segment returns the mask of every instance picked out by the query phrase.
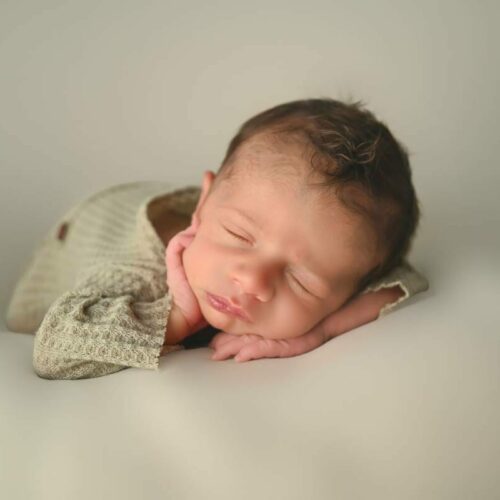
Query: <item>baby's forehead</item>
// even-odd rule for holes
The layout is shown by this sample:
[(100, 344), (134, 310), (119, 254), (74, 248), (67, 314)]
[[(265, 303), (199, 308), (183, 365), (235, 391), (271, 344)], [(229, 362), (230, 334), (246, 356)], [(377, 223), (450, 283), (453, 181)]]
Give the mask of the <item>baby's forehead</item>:
[[(317, 184), (318, 178), (314, 176), (309, 176), (289, 168), (279, 168), (271, 174), (262, 173), (262, 169), (252, 169), (252, 172), (242, 169), (233, 176), (220, 194), (219, 201), (227, 207), (238, 207), (250, 213), (255, 213), (263, 220), (277, 218), (279, 209), (284, 213), (289, 213), (290, 217), (279, 217), (281, 228), (294, 228), (297, 224), (297, 218), (311, 226), (317, 224), (318, 219), (329, 220), (329, 231), (334, 232), (341, 226), (354, 236), (351, 241), (358, 246), (362, 240), (364, 246), (371, 246), (374, 240), (378, 240), (375, 227), (371, 221), (347, 204), (337, 194), (337, 190), (320, 188)], [(352, 196), (358, 198), (364, 196), (361, 192)]]
[(238, 209), (255, 214), (264, 224), (278, 218), (283, 226), (296, 227), (298, 217), (302, 222), (307, 221), (313, 226), (319, 219), (331, 221), (332, 231), (337, 225), (359, 226), (362, 221), (358, 214), (347, 208), (332, 191), (326, 191), (313, 184), (296, 172), (285, 169), (289, 175), (280, 170), (272, 174), (263, 174), (254, 169), (253, 173), (240, 171), (227, 182), (221, 183), (221, 189), (217, 198), (217, 204), (225, 207)]
[[(338, 195), (337, 186), (325, 186), (325, 179), (318, 169), (313, 168), (310, 155), (299, 141), (289, 137), (286, 143), (278, 141), (271, 136), (263, 134), (259, 134), (245, 142), (239, 148), (230, 169), (230, 175), (221, 182), (227, 190), (225, 194), (238, 199), (243, 196), (251, 204), (257, 205), (261, 203), (260, 190), (264, 189), (274, 197), (279, 199), (291, 192), (295, 193), (293, 197), (286, 197), (290, 202), (305, 203), (310, 207), (322, 211), (342, 211), (344, 218), (359, 219), (359, 211), (353, 211)], [(342, 191), (349, 199), (353, 199), (356, 205), (363, 205), (366, 197), (362, 189), (358, 188), (349, 188)]]
[[(322, 191), (312, 184), (320, 179), (301, 158), (294, 157), (287, 155), (278, 155), (272, 157), (255, 159), (250, 156), (239, 158), (238, 162), (231, 166), (230, 174), (221, 179), (220, 185), (224, 187), (228, 195), (239, 196), (251, 190), (255, 195), (263, 188), (272, 193), (277, 197), (285, 193), (293, 192), (297, 193), (298, 198), (320, 196)], [(320, 203), (324, 205), (328, 203), (328, 196)], [(254, 197), (255, 203), (258, 203), (258, 197)]]
[(250, 204), (258, 207), (262, 202), (261, 193), (265, 191), (269, 199), (278, 201), (285, 197), (292, 205), (301, 204), (315, 207), (320, 210), (345, 210), (344, 206), (337, 197), (334, 189), (327, 189), (319, 186), (321, 179), (319, 174), (311, 171), (310, 167), (288, 157), (284, 157), (279, 161), (258, 164), (241, 162), (233, 167), (229, 176), (224, 176), (220, 183), (223, 198), (230, 198), (236, 201), (244, 199)]

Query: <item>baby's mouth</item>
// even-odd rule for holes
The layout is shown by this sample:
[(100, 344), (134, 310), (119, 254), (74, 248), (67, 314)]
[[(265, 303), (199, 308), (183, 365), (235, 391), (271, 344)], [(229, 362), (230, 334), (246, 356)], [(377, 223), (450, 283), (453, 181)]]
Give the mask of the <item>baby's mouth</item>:
[(243, 309), (232, 306), (230, 302), (225, 298), (208, 292), (206, 293), (207, 301), (210, 306), (220, 312), (234, 316), (235, 316), (243, 320), (243, 321), (250, 322), (250, 319)]

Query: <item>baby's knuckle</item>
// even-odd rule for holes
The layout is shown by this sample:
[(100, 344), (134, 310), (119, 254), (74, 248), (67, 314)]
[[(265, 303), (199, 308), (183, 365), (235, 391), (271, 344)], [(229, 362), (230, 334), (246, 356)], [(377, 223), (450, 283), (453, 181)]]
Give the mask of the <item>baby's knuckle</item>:
[(267, 351), (272, 350), (275, 346), (276, 348), (276, 342), (270, 339), (264, 339), (260, 341), (260, 345), (266, 349)]

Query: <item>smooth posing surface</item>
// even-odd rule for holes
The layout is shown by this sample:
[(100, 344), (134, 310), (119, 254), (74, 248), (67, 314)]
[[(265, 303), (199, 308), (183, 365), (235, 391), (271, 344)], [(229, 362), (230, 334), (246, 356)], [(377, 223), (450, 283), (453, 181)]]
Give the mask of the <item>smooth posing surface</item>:
[(497, 384), (500, 377), (500, 351), (494, 294), (497, 287), (488, 271), (463, 260), (461, 270), (447, 286), (439, 287), (380, 320), (333, 340), (319, 349), (301, 357), (243, 363), (210, 361), (208, 348), (174, 352), (161, 359), (159, 373), (134, 368), (102, 378), (76, 381), (45, 381), (34, 376), (31, 365), (32, 337), (24, 334), (4, 333), (0, 336), (1, 425), (0, 484), (14, 498), (139, 498), (281, 498), (286, 499), (371, 498), (495, 498), (500, 490), (497, 473), (500, 462), (497, 426), (500, 415)]

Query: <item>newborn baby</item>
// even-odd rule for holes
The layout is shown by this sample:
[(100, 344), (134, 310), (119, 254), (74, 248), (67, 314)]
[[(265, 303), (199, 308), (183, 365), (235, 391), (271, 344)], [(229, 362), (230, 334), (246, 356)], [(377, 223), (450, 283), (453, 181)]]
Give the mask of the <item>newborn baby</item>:
[(216, 360), (232, 357), (239, 361), (269, 357), (294, 356), (312, 350), (332, 338), (375, 319), (405, 299), (428, 288), (426, 280), (405, 261), (420, 216), (407, 155), (384, 124), (358, 105), (327, 99), (309, 99), (280, 104), (247, 120), (232, 140), (217, 174), (207, 170), (200, 185), (176, 189), (164, 182), (138, 182), (112, 186), (73, 205), (44, 235), (15, 285), (6, 314), (6, 324), (11, 331), (34, 333), (33, 364), (36, 375), (49, 379), (73, 379), (103, 376), (131, 367), (159, 370), (159, 356), (185, 347), (204, 335), (209, 324), (216, 333), (209, 344)]
[(166, 249), (167, 282), (175, 300), (167, 326), (166, 345), (174, 345), (208, 324), (220, 330), (209, 345), (215, 350), (213, 359), (224, 359), (234, 355), (237, 361), (269, 357), (293, 356), (311, 350), (333, 337), (376, 318), (385, 305), (395, 303), (405, 293), (398, 285), (359, 295), (365, 286), (381, 278), (398, 264), (407, 252), (418, 221), (418, 209), (406, 154), (387, 128), (366, 111), (334, 101), (314, 117), (314, 103), (305, 106), (283, 105), (258, 115), (242, 126), (239, 135), (233, 140), (218, 175), (205, 171), (200, 197), (189, 227), (170, 240)]

